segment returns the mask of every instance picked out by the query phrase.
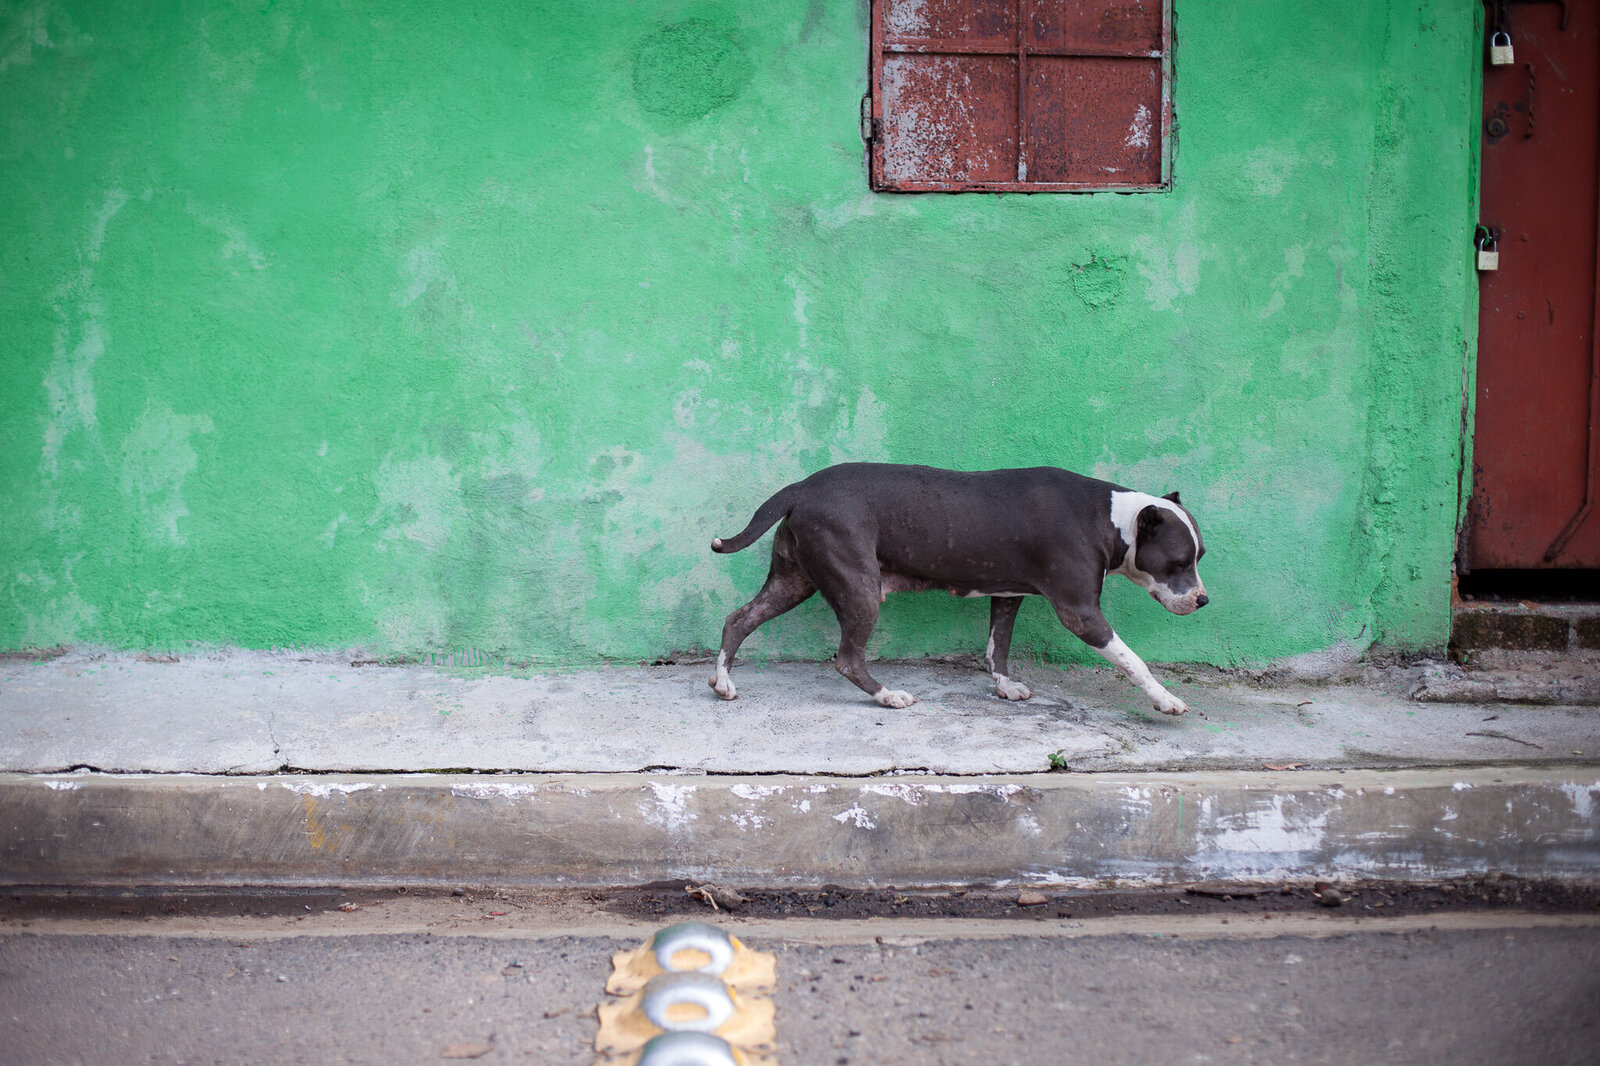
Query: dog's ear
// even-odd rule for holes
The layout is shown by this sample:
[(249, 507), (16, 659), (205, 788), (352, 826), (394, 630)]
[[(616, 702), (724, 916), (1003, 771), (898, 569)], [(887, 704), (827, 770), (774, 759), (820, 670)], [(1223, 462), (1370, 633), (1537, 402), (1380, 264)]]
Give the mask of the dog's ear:
[(1162, 509), (1154, 505), (1148, 505), (1139, 512), (1136, 524), (1137, 536), (1142, 539), (1158, 527), (1164, 520), (1164, 514)]
[(1162, 498), (1172, 502), (1172, 503), (1181, 505), (1178, 491), (1174, 491), (1162, 497)]

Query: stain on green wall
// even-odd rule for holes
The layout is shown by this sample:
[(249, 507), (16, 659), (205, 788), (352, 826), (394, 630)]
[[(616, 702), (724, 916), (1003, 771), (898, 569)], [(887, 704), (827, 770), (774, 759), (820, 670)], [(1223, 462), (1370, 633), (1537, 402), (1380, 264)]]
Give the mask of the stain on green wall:
[(738, 46), (732, 28), (704, 19), (692, 19), (669, 25), (645, 38), (633, 56), (633, 88), (636, 102), (646, 112), (666, 118), (665, 128), (673, 129), (704, 116), (732, 100), (752, 77), (753, 65)]
[[(716, 641), (723, 616), (760, 585), (765, 544), (729, 559), (708, 552), (778, 486), (843, 459), (923, 462), (969, 469), (1053, 463), (1157, 493), (1179, 488), (1207, 532), (1207, 612), (1176, 620), (1129, 586), (1108, 585), (1107, 612), (1146, 658), (1250, 662), (1344, 645), (1440, 646), (1447, 630), (1464, 360), (1470, 357), (1472, 134), (1478, 43), (1472, 4), (1359, 2), (1333, 9), (1256, 0), (1176, 5), (1174, 189), (1141, 195), (883, 196), (867, 190), (857, 115), (866, 80), (866, 5), (646, 2), (432, 5), (294, 0), (247, 6), (203, 0), (146, 8), (41, 0), (0, 9), (0, 645), (365, 647), (404, 655), (472, 648), (542, 664), (642, 658)], [(874, 644), (885, 655), (979, 648), (987, 607), (931, 594), (891, 598)], [(826, 656), (836, 638), (831, 615), (815, 601), (751, 638), (750, 655)], [(1024, 608), (1018, 644), (1057, 659), (1083, 655), (1045, 609)]]

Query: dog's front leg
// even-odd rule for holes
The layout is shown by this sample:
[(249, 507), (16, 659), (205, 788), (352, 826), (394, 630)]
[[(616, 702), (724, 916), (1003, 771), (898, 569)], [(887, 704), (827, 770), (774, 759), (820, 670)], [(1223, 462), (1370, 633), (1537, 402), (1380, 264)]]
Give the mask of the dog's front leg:
[(1150, 698), (1155, 709), (1165, 714), (1180, 715), (1190, 710), (1186, 704), (1171, 693), (1153, 676), (1144, 662), (1115, 633), (1097, 605), (1077, 605), (1052, 597), (1052, 605), (1066, 627), (1110, 662)]
[(1121, 671), (1151, 699), (1155, 709), (1165, 714), (1178, 715), (1186, 713), (1189, 709), (1185, 703), (1167, 690), (1152, 674), (1144, 662), (1113, 631), (1109, 640), (1104, 646), (1095, 649)]

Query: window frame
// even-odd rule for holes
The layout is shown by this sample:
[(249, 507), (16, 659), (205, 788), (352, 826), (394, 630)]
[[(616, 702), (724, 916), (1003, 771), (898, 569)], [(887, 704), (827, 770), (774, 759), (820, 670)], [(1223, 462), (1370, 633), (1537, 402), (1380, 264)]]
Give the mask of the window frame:
[[(947, 38), (891, 38), (884, 23), (889, 0), (871, 0), (871, 35), (869, 57), (869, 91), (863, 107), (863, 134), (867, 142), (868, 179), (872, 191), (888, 193), (961, 192), (1024, 193), (1047, 192), (1158, 192), (1171, 191), (1175, 133), (1173, 98), (1173, 0), (1161, 0), (1161, 47), (1156, 50), (1077, 47), (1030, 47), (1022, 42), (1026, 20), (1034, 5), (1052, 0), (1013, 0), (1015, 32), (1009, 45), (997, 40), (959, 40)], [(893, 182), (884, 177), (883, 69), (887, 57), (898, 54), (1015, 57), (1017, 62), (1016, 135), (1019, 167), (1027, 162), (1027, 134), (1028, 56), (1083, 58), (1138, 58), (1161, 60), (1160, 147), (1159, 178), (1154, 182), (1083, 182), (910, 180)]]

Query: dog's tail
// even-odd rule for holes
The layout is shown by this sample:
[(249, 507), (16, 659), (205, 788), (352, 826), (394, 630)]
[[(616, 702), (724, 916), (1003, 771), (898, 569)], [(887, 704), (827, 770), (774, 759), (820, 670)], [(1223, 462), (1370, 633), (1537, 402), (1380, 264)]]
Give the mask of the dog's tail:
[(741, 532), (730, 538), (714, 538), (711, 545), (713, 552), (726, 554), (739, 551), (755, 542), (772, 526), (789, 513), (795, 503), (795, 485), (790, 485), (776, 493), (758, 508), (750, 522)]

